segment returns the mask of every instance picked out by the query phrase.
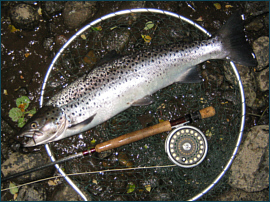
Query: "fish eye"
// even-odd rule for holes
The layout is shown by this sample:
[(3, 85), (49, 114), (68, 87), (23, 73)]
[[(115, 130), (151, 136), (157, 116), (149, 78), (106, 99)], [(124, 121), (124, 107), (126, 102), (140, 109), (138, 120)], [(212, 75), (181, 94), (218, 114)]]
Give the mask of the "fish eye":
[(37, 123), (36, 122), (32, 122), (30, 126), (31, 126), (32, 130), (33, 129), (37, 128)]

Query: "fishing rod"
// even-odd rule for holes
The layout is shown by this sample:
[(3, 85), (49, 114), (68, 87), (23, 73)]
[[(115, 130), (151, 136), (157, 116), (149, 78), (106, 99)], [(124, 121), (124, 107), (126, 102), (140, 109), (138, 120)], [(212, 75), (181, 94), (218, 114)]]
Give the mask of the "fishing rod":
[(175, 128), (176, 129), (182, 126), (192, 122), (214, 116), (215, 114), (215, 109), (211, 106), (206, 108), (205, 108), (186, 115), (178, 119), (170, 121), (168, 120), (152, 126), (139, 130), (129, 133), (123, 135), (105, 142), (98, 144), (94, 148), (77, 153), (63, 158), (42, 166), (30, 169), (5, 177), (1, 179), (2, 182), (24, 175), (33, 172), (58, 164), (80, 157), (96, 152), (100, 153), (101, 152), (116, 148), (136, 141), (164, 132), (170, 131)]

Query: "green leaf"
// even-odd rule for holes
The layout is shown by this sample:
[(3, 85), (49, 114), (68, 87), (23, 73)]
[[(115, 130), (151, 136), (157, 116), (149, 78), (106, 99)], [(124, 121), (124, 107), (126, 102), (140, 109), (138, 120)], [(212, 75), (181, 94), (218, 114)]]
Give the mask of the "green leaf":
[(17, 97), (16, 104), (18, 108), (21, 104), (24, 104), (24, 109), (28, 109), (26, 108), (28, 107), (30, 102), (31, 102), (29, 98), (26, 96), (20, 96), (22, 97), (18, 98)]
[(25, 124), (26, 123), (24, 118), (22, 117), (23, 118), (19, 118), (18, 121), (18, 127), (22, 128)]
[(91, 27), (93, 31), (102, 31), (102, 27), (100, 26), (96, 26), (98, 27)]
[(127, 187), (128, 187), (127, 193), (130, 193), (134, 191), (135, 189), (135, 184), (133, 182), (129, 182)]
[(15, 187), (17, 186), (13, 183), (11, 181), (9, 186), (10, 190), (10, 193), (14, 195), (14, 194), (18, 193), (18, 187)]
[(144, 30), (148, 30), (154, 27), (154, 23), (151, 21), (147, 21), (149, 22), (146, 22), (144, 29)]
[(26, 112), (27, 113), (33, 115), (36, 113), (36, 109), (34, 107), (33, 109)]
[(18, 121), (19, 118), (23, 117), (24, 114), (23, 113), (19, 108), (12, 108), (9, 112), (9, 116), (12, 120), (13, 121), (15, 122)]

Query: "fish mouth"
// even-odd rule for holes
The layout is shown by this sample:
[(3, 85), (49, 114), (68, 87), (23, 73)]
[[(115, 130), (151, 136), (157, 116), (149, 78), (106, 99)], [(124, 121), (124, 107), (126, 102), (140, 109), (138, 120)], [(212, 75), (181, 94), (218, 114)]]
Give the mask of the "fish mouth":
[(24, 132), (18, 136), (23, 137), (33, 138), (35, 136), (41, 136), (44, 134), (42, 132), (38, 131), (32, 131), (28, 132)]
[(24, 147), (29, 147), (36, 146), (40, 144), (36, 139), (39, 137), (43, 136), (43, 133), (39, 131), (32, 131), (30, 132), (25, 132), (19, 135), (19, 137), (23, 138), (22, 145)]

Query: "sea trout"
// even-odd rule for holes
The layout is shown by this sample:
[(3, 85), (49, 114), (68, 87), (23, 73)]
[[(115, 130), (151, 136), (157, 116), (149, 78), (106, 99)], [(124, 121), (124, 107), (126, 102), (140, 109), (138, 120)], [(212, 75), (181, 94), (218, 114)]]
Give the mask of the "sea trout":
[(209, 39), (193, 43), (189, 45), (173, 44), (156, 47), (150, 50), (142, 50), (134, 54), (119, 57), (98, 66), (90, 72), (69, 85), (51, 98), (27, 123), (22, 129), (20, 137), (26, 137), (27, 141), (23, 145), (27, 147), (35, 146), (63, 139), (90, 129), (97, 125), (102, 123), (130, 107), (151, 104), (153, 101), (150, 96), (157, 91), (170, 85), (176, 82), (189, 83), (200, 82), (201, 80), (196, 69), (196, 65), (208, 60), (214, 59), (231, 60), (236, 63), (248, 66), (257, 66), (257, 61), (251, 47), (247, 41), (243, 29), (243, 22), (239, 11), (230, 17), (229, 19), (215, 35)]

